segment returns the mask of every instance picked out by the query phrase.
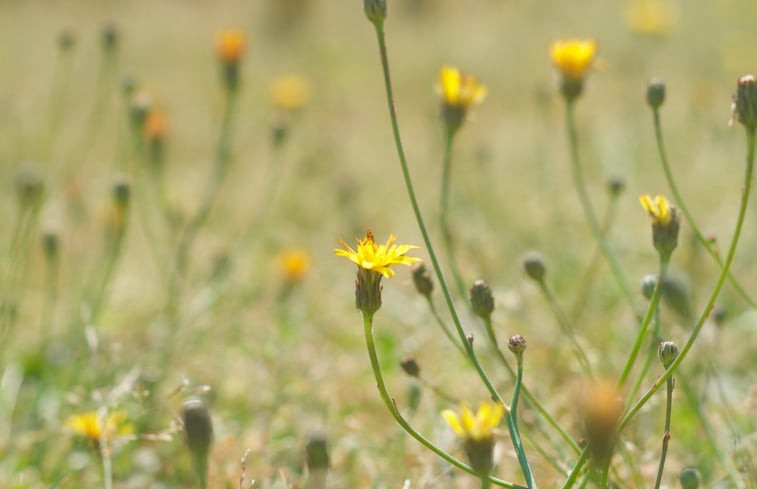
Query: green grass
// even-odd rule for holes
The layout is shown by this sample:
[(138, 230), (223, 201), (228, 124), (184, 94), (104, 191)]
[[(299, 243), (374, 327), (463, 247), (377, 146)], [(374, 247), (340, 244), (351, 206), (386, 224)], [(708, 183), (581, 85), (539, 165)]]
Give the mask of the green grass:
[[(392, 137), (375, 37), (358, 1), (273, 0), (189, 5), (174, 2), (78, 3), (72, 6), (23, 1), (0, 7), (0, 176), (4, 191), (0, 200), (0, 294), (17, 309), (0, 351), (0, 488), (103, 487), (99, 453), (63, 425), (70, 416), (106, 406), (126, 412), (135, 435), (113, 449), (113, 487), (199, 487), (179, 424), (182, 402), (198, 395), (209, 402), (215, 428), (208, 487), (238, 487), (243, 453), (248, 450), (246, 474), (258, 488), (305, 484), (305, 445), (314, 432), (326, 433), (331, 459), (328, 487), (427, 487), (476, 487), (476, 479), (452, 468), (408, 436), (393, 421), (377, 394), (354, 300), (354, 267), (331, 253), (340, 237), (350, 244), (370, 226), (381, 243), (393, 232), (401, 243), (423, 244), (406, 195)], [(438, 214), (444, 138), (434, 86), (440, 65), (449, 63), (479, 77), (490, 92), (454, 139), (449, 219), (463, 281), (488, 280), (496, 297), (492, 324), (501, 344), (516, 332), (528, 339), (523, 383), (577, 441), (582, 435), (580, 406), (587, 381), (550, 307), (522, 270), (521, 259), (535, 248), (547, 258), (547, 281), (559, 304), (570, 312), (596, 246), (573, 188), (562, 104), (547, 49), (553, 39), (574, 35), (598, 38), (601, 58), (576, 106), (577, 128), (588, 191), (600, 217), (608, 204), (607, 179), (620, 176), (625, 182), (608, 238), (640, 306), (646, 304), (636, 284), (658, 268), (648, 218), (637, 202), (639, 193), (670, 195), (657, 153), (651, 114), (644, 102), (645, 81), (654, 75), (666, 79), (668, 97), (660, 112), (668, 155), (680, 190), (702, 231), (715, 236), (722, 254), (727, 250), (739, 206), (745, 150), (743, 128), (726, 126), (737, 76), (757, 69), (756, 5), (738, 1), (679, 6), (677, 21), (667, 36), (650, 38), (627, 31), (622, 2), (533, 2), (404, 0), (390, 3), (386, 28), (399, 122), (418, 198), (437, 251), (442, 250)], [(690, 465), (700, 469), (704, 487), (730, 487), (724, 462), (739, 471), (746, 487), (757, 483), (754, 459), (754, 312), (727, 283), (717, 303), (727, 313), (721, 325), (708, 323), (679, 371), (691, 390), (674, 389), (672, 433), (662, 487), (677, 487), (678, 472)], [(373, 321), (378, 353), (389, 392), (415, 429), (463, 460), (464, 452), (439, 413), (454, 406), (425, 386), (417, 409), (407, 407), (413, 382), (398, 366), (404, 355), (416, 355), (424, 379), (456, 398), (476, 404), (488, 394), (469, 365), (439, 329), (403, 267), (392, 280), (384, 280), (383, 305)], [(232, 128), (230, 166), (208, 216), (192, 242), (175, 316), (168, 307), (168, 285), (181, 226), (194, 217), (213, 167), (224, 108), (224, 93), (213, 45), (218, 30), (238, 26), (250, 36)], [(636, 337), (636, 322), (603, 260), (574, 333), (597, 375), (617, 380)], [(166, 210), (160, 208), (151, 176), (133, 148), (122, 84), (127, 77), (149, 93), (170, 119), (164, 174)], [(665, 405), (664, 390), (655, 395), (622, 436), (628, 457), (616, 452), (611, 480), (623, 488), (650, 487), (657, 471)], [(569, 466), (577, 455), (548, 428), (542, 433), (521, 392), (520, 431), (539, 487), (559, 487), (564, 478), (534, 447), (534, 440), (553, 458)], [(301, 74), (311, 84), (311, 100), (294, 120), (286, 143), (277, 154), (271, 143), (272, 108), (267, 89), (276, 75)], [(699, 315), (718, 277), (718, 267), (684, 225), (670, 267), (688, 278), (695, 316)], [(513, 382), (487, 347), (485, 327), (455, 295), (463, 325), (495, 386), (509, 401)], [(131, 199), (121, 247), (106, 279), (111, 188), (117, 174), (131, 183)], [(753, 202), (732, 270), (749, 294), (757, 290)], [(20, 214), (15, 193), (17, 175), (32, 168), (46, 187), (38, 214), (31, 210), (13, 245)], [(276, 258), (281, 249), (307, 249), (313, 263), (302, 281), (288, 286)], [(522, 485), (522, 477), (503, 422), (495, 475)], [(693, 325), (665, 305), (660, 310), (661, 336), (683, 345)], [(110, 21), (120, 33), (113, 66), (102, 75), (101, 29)], [(248, 246), (241, 246), (273, 175), (280, 178), (263, 226), (253, 229)], [(51, 274), (40, 240), (49, 230), (59, 237), (58, 275)], [(56, 42), (65, 29), (77, 40), (64, 58)], [(663, 371), (655, 358), (641, 387), (642, 394)], [(89, 322), (86, 305), (102, 292), (102, 309)], [(433, 298), (445, 321), (450, 321), (437, 285)], [(428, 260), (427, 249), (410, 253)]]

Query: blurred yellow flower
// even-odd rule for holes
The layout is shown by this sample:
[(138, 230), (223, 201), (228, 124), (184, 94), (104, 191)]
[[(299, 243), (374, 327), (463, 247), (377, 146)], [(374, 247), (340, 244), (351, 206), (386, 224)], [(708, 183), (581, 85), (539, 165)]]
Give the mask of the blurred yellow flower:
[(598, 47), (596, 40), (592, 39), (566, 39), (554, 41), (551, 45), (549, 49), (550, 56), (554, 64), (560, 71), (563, 77), (573, 80), (582, 80), (591, 68), (595, 59)]
[(72, 432), (89, 440), (94, 442), (98, 442), (102, 439), (111, 440), (117, 435), (126, 435), (132, 433), (133, 429), (131, 425), (126, 422), (126, 416), (124, 412), (118, 411), (108, 413), (104, 421), (104, 429), (99, 415), (96, 411), (92, 411), (74, 415), (67, 419), (64, 426)]
[(673, 217), (671, 206), (665, 197), (661, 195), (658, 195), (653, 198), (649, 195), (645, 194), (640, 196), (640, 202), (642, 206), (649, 214), (653, 218), (653, 223), (663, 226), (667, 226), (671, 221)]
[(285, 75), (277, 78), (270, 85), (269, 93), (272, 103), (276, 108), (287, 111), (295, 111), (302, 108), (309, 102), (310, 96), (310, 87), (306, 79), (296, 75)]
[(149, 141), (160, 141), (166, 138), (169, 128), (169, 121), (167, 115), (162, 110), (154, 109), (149, 111), (145, 119), (143, 127), (143, 131), (145, 138)]
[(675, 14), (670, 4), (664, 0), (631, 0), (626, 10), (626, 23), (630, 31), (638, 34), (656, 36), (666, 35), (670, 32), (675, 22)]
[(463, 109), (467, 109), (483, 101), (487, 93), (487, 88), (474, 76), (463, 74), (457, 68), (449, 66), (443, 66), (439, 72), (438, 89), (441, 94), (443, 104), (450, 107)]
[(305, 277), (309, 270), (311, 265), (311, 256), (307, 250), (296, 248), (282, 250), (278, 255), (278, 262), (281, 273), (287, 283), (295, 283), (299, 282)]
[(504, 407), (499, 403), (491, 401), (480, 402), (478, 411), (474, 414), (470, 408), (465, 404), (461, 405), (460, 413), (450, 410), (444, 410), (441, 414), (453, 430), (460, 438), (477, 442), (487, 440), (492, 438), (494, 429), (498, 426), (504, 414)]
[(225, 64), (238, 64), (244, 52), (246, 40), (245, 35), (240, 29), (225, 29), (218, 34), (216, 41), (217, 54), (220, 60)]
[(386, 278), (391, 278), (394, 273), (390, 267), (394, 265), (409, 265), (421, 260), (418, 258), (405, 256), (407, 252), (418, 247), (411, 245), (397, 245), (393, 244), (397, 237), (391, 234), (386, 244), (376, 245), (372, 232), (368, 230), (364, 239), (357, 239), (358, 243), (357, 251), (354, 250), (342, 240), (339, 241), (345, 249), (334, 249), (335, 255), (346, 257), (363, 270), (374, 271), (379, 273)]

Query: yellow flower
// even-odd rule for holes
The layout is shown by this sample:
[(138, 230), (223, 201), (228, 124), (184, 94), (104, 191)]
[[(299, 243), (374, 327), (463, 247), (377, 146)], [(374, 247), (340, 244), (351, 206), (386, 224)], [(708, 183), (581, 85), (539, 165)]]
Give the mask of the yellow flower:
[(295, 111), (305, 106), (308, 102), (310, 98), (310, 88), (308, 82), (302, 77), (295, 75), (285, 75), (277, 78), (272, 82), (269, 90), (269, 94), (274, 106), (279, 109), (287, 111)]
[(132, 426), (126, 422), (126, 416), (124, 412), (118, 411), (112, 412), (108, 414), (104, 421), (104, 431), (101, 421), (100, 415), (94, 411), (82, 413), (83, 414), (74, 415), (67, 419), (64, 426), (74, 433), (87, 439), (93, 442), (98, 442), (102, 439), (111, 440), (117, 435), (124, 435), (132, 433)]
[(444, 410), (441, 414), (456, 434), (463, 439), (478, 442), (492, 439), (494, 430), (499, 424), (504, 414), (504, 408), (502, 404), (491, 401), (480, 402), (478, 412), (474, 414), (470, 408), (465, 404), (461, 405), (460, 413), (450, 410)]
[(279, 267), (284, 278), (289, 283), (296, 283), (301, 281), (305, 276), (309, 270), (311, 265), (311, 256), (305, 249), (284, 249), (278, 255), (278, 259)]
[(354, 250), (343, 241), (339, 241), (345, 249), (334, 249), (336, 255), (346, 257), (363, 270), (374, 271), (379, 273), (386, 278), (391, 278), (394, 273), (390, 267), (394, 265), (410, 265), (420, 260), (419, 258), (405, 256), (407, 252), (418, 247), (411, 245), (397, 245), (393, 244), (397, 237), (391, 234), (386, 244), (377, 245), (374, 241), (373, 233), (369, 229), (366, 234), (365, 238), (357, 240), (358, 244), (357, 251)]
[(645, 194), (640, 196), (640, 202), (642, 206), (649, 214), (652, 218), (654, 224), (665, 226), (669, 225), (673, 216), (673, 212), (671, 206), (665, 197), (661, 195), (658, 195), (653, 198), (649, 195)]
[(549, 48), (550, 56), (554, 64), (560, 71), (563, 77), (573, 80), (582, 80), (592, 66), (597, 52), (598, 45), (595, 39), (566, 39), (554, 41)]
[(240, 29), (225, 29), (218, 34), (216, 42), (217, 55), (224, 64), (238, 64), (244, 52), (245, 44), (245, 35)]
[(626, 23), (630, 31), (638, 34), (654, 36), (661, 36), (669, 33), (675, 21), (675, 17), (674, 12), (669, 3), (663, 0), (631, 0), (626, 11)]
[(474, 76), (463, 74), (457, 68), (449, 66), (443, 66), (440, 71), (439, 75), (438, 88), (442, 97), (442, 101), (446, 106), (467, 109), (483, 101), (487, 93), (487, 88)]
[(145, 119), (143, 127), (143, 132), (147, 140), (152, 141), (160, 141), (164, 140), (168, 132), (170, 126), (168, 118), (164, 111), (154, 109), (149, 111)]

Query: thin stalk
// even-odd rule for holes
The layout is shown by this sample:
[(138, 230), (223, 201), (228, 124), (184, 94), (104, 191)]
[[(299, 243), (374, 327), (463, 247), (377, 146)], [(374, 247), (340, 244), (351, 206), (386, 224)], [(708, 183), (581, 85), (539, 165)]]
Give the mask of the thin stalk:
[[(698, 241), (716, 262), (722, 270), (723, 265), (723, 261), (713, 243), (704, 236), (693, 217), (679, 191), (670, 167), (664, 145), (659, 112), (659, 108), (653, 108), (652, 113), (653, 113), (654, 127), (658, 151), (664, 172), (672, 194), (686, 221), (694, 233)], [(757, 308), (757, 303), (749, 295), (730, 271), (727, 276), (730, 283), (737, 292), (752, 308)]]
[[(471, 467), (449, 454), (419, 433), (406, 421), (397, 408), (396, 404), (389, 394), (382, 375), (373, 337), (373, 319), (371, 315), (363, 314), (363, 322), (366, 344), (370, 359), (373, 373), (376, 381), (380, 396), (385, 405), (395, 420), (403, 429), (420, 443), (445, 460), (454, 466), (468, 473), (478, 477), (479, 476)], [(493, 483), (499, 486), (511, 489), (528, 489), (523, 486), (518, 485), (489, 475), (489, 480)]]
[(520, 467), (529, 489), (536, 489), (536, 483), (526, 456), (517, 422), (517, 408), (522, 381), (523, 369), (523, 353), (516, 354), (517, 364), (517, 374), (513, 392), (512, 401), (510, 407), (510, 411), (506, 419), (512, 443), (517, 456)]
[(686, 357), (693, 346), (707, 319), (724, 284), (734, 258), (744, 221), (752, 188), (752, 184), (755, 150), (755, 127), (747, 127), (747, 149), (746, 166), (744, 180), (744, 187), (742, 191), (741, 200), (737, 221), (730, 246), (719, 278), (703, 311), (679, 354), (673, 362), (647, 392), (628, 410), (619, 423), (618, 432), (622, 431), (667, 379), (672, 376)]
[(112, 472), (112, 462), (110, 454), (110, 449), (107, 443), (107, 440), (102, 440), (103, 436), (100, 441), (101, 447), (99, 451), (100, 455), (101, 462), (101, 466), (103, 482), (103, 489), (112, 489), (112, 483), (113, 479)]
[(582, 347), (575, 337), (575, 329), (570, 319), (559, 304), (551, 290), (543, 279), (537, 282), (542, 293), (547, 301), (554, 316), (563, 333), (571, 343), (575, 355), (579, 363), (584, 374), (593, 379), (592, 368), (587, 356)]
[(670, 430), (672, 407), (672, 396), (674, 385), (674, 381), (672, 377), (669, 377), (666, 382), (667, 384), (666, 400), (665, 423), (664, 433), (662, 443), (662, 447), (658, 469), (654, 489), (659, 489), (661, 484), (670, 437)]
[(441, 191), (440, 208), (440, 227), (442, 235), (449, 266), (452, 273), (455, 284), (461, 297), (467, 300), (466, 288), (457, 264), (454, 251), (452, 231), (449, 226), (449, 193), (453, 142), (456, 130), (448, 128), (445, 132), (445, 137)]
[(473, 366), (492, 397), (506, 406), (506, 404), (491, 382), (477, 358), (472, 346), (463, 328), (452, 299), (450, 291), (440, 267), (439, 261), (433, 247), (416, 198), (399, 130), (389, 68), (388, 57), (382, 19), (373, 23), (376, 32), (379, 48), (388, 107), (392, 126), (393, 136), (400, 163), (407, 192), (421, 233), (438, 281), (460, 340), (464, 347)]
[(654, 314), (652, 338), (641, 370), (635, 381), (627, 398), (632, 399), (636, 397), (657, 352), (657, 347), (662, 340), (660, 334), (660, 320), (659, 315), (660, 308), (657, 307)]
[(616, 257), (603, 234), (601, 226), (596, 216), (585, 186), (578, 150), (578, 144), (574, 113), (574, 101), (566, 101), (566, 124), (570, 149), (573, 180), (586, 217), (595, 239), (610, 267), (612, 273), (626, 301), (632, 309), (637, 319), (641, 319), (636, 306), (633, 293)]
[[(576, 295), (571, 309), (570, 316), (574, 322), (578, 322), (586, 306), (596, 274), (602, 259), (602, 252), (599, 246), (595, 244), (595, 248), (590, 259), (589, 264), (585, 270), (582, 277), (579, 281), (579, 290)], [(617, 211), (617, 193), (611, 192), (609, 201), (602, 220), (601, 229), (604, 236), (607, 236), (613, 222), (614, 224)]]
[(576, 460), (575, 464), (568, 477), (561, 487), (561, 489), (571, 489), (574, 485), (580, 474), (583, 466), (587, 460), (589, 456), (589, 449), (588, 445), (583, 448), (580, 454), (579, 458)]
[[(527, 405), (537, 411), (547, 422), (551, 426), (556, 430), (561, 437), (576, 453), (580, 453), (581, 449), (578, 445), (567, 432), (533, 395), (529, 391), (525, 384), (522, 384), (521, 389)], [(490, 318), (484, 320), (485, 327), (488, 339), (497, 356), (514, 382), (516, 378), (516, 372), (507, 360), (498, 345), (498, 342), (494, 333), (493, 326)]]
[(129, 215), (127, 207), (125, 208), (123, 217), (124, 221), (122, 227), (116, 231), (115, 235), (109, 238), (111, 242), (107, 243), (102, 263), (98, 270), (102, 271), (99, 281), (97, 281), (92, 290), (94, 295), (90, 302), (90, 315), (89, 320), (92, 324), (96, 324), (100, 314), (107, 295), (107, 290), (112, 280), (113, 274), (120, 257), (123, 243), (126, 232), (126, 221)]
[(662, 292), (662, 285), (668, 268), (670, 256), (660, 254), (659, 261), (659, 273), (657, 283), (648, 307), (640, 326), (636, 339), (621, 375), (616, 386), (620, 389), (626, 382), (637, 357), (650, 323), (658, 307)]

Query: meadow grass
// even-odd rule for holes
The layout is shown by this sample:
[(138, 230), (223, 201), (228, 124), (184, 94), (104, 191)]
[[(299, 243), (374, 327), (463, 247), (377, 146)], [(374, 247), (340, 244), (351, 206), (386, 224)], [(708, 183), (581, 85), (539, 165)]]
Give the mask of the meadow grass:
[[(53, 4), (25, 1), (1, 6), (0, 57), (4, 81), (0, 96), (0, 174), (5, 185), (0, 236), (0, 488), (145, 487), (477, 487), (490, 474), (511, 487), (582, 487), (677, 487), (684, 468), (696, 467), (703, 487), (757, 487), (754, 368), (757, 295), (754, 204), (749, 203), (739, 245), (712, 314), (702, 316), (726, 260), (742, 197), (747, 144), (742, 124), (727, 126), (737, 77), (757, 70), (756, 5), (742, 1), (692, 5), (675, 2), (535, 2), (397, 0), (383, 23), (399, 131), (415, 196), (450, 294), (447, 302), (407, 194), (392, 132), (376, 35), (359, 1), (270, 0), (197, 4), (154, 2)], [(393, 280), (384, 279), (380, 308), (361, 318), (355, 307), (355, 266), (332, 254), (342, 238), (353, 249), (369, 227), (381, 245), (394, 233), (427, 268), (434, 289), (425, 297), (416, 290), (411, 269), (397, 266)], [(571, 112), (584, 184), (598, 223), (591, 229), (576, 191), (560, 76), (548, 57), (550, 42), (574, 36), (598, 39), (598, 57)], [(642, 278), (661, 272), (648, 214), (637, 202), (640, 194), (664, 194), (693, 218), (710, 251), (698, 242), (686, 215), (664, 279), (642, 291)], [(456, 66), (486, 86), (486, 98), (467, 107), (458, 129), (446, 127), (436, 86), (441, 66)], [(494, 398), (513, 409), (501, 421), (483, 408), (481, 437), (448, 426), (441, 413)], [(218, 34), (232, 27), (245, 36), (236, 87), (229, 88), (217, 51)], [(622, 418), (664, 373), (656, 345), (670, 339), (688, 354), (633, 417)], [(644, 99), (648, 79), (663, 78), (667, 97), (655, 114)], [(636, 19), (641, 4), (673, 9), (658, 28)], [(655, 116), (676, 190), (672, 193), (658, 151)], [(296, 75), (282, 96), (272, 101), (271, 86), (284, 75)], [(482, 296), (471, 302), (466, 290), (480, 278)], [(490, 450), (494, 461), (468, 456), (477, 449)], [(702, 327), (689, 353), (686, 342), (695, 326)], [(417, 443), (396, 420), (428, 442)], [(376, 392), (378, 372), (387, 392)], [(407, 372), (408, 355), (420, 368)]]

